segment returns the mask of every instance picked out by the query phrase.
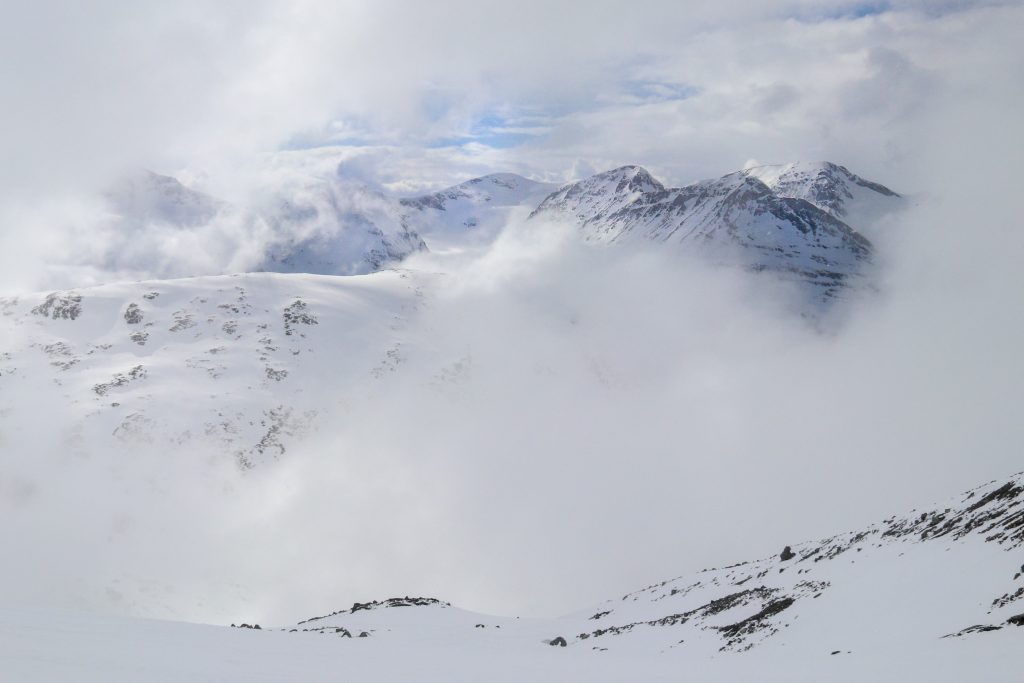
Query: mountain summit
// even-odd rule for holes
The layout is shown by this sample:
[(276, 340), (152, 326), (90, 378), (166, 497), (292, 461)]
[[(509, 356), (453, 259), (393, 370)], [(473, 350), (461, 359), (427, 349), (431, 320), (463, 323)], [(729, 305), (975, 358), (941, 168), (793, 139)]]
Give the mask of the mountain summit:
[[(880, 185), (866, 181), (833, 164), (807, 166), (794, 164), (782, 168), (762, 167), (692, 184), (681, 188), (667, 188), (639, 166), (625, 166), (570, 184), (549, 195), (530, 216), (535, 219), (566, 220), (577, 223), (585, 240), (603, 244), (643, 240), (685, 247), (705, 254), (716, 262), (744, 267), (754, 271), (771, 271), (807, 284), (813, 298), (827, 302), (862, 277), (872, 257), (872, 243), (842, 217), (870, 220), (881, 214), (871, 195), (899, 201), (899, 196)], [(865, 207), (873, 209), (870, 216), (863, 215)]]
[(870, 232), (873, 224), (888, 214), (903, 207), (904, 200), (902, 196), (882, 185), (865, 179), (851, 172), (843, 166), (829, 162), (799, 162), (782, 165), (767, 165), (748, 168), (743, 171), (746, 175), (760, 179), (779, 196), (806, 200), (837, 218), (849, 222), (863, 232)]

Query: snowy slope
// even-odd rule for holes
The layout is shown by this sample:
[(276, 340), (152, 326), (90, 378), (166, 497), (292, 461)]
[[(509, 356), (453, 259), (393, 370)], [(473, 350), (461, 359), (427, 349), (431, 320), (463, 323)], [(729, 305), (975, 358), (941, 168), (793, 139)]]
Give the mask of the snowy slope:
[(0, 609), (0, 653), (6, 673), (19, 681), (77, 680), (88, 681), (261, 680), (327, 681), (353, 677), (368, 681), (578, 681), (725, 681), (748, 680), (781, 681), (1016, 681), (1024, 661), (1024, 578), (1018, 572), (1024, 538), (1024, 475), (977, 488), (939, 506), (890, 518), (864, 529), (783, 549), (779, 555), (665, 581), (573, 615), (548, 620), (489, 616), (462, 610), (434, 599), (405, 597), (362, 603), (286, 627), (236, 628), (138, 620), (32, 609)]
[(556, 189), (557, 185), (533, 181), (508, 172), (479, 177), (435, 193), (400, 200), (406, 223), (425, 239), (430, 249), (435, 251), (447, 248), (483, 243), (492, 240), (516, 210), (532, 210), (549, 194)]
[(78, 290), (0, 299), (0, 338), (6, 340), (0, 354), (0, 443), (31, 437), (34, 410), (49, 413), (66, 442), (96, 448), (152, 446), (209, 447), (246, 467), (283, 455), (291, 444), (316, 427), (318, 414), (353, 399), (350, 393), (392, 371), (401, 360), (404, 328), (416, 313), (434, 277), (423, 273), (385, 271), (371, 275), (344, 278), (312, 275), (255, 274), (116, 284)]
[[(935, 507), (895, 516), (861, 530), (781, 548), (778, 555), (671, 579), (628, 594), (577, 615), (547, 622), (548, 638), (563, 637), (568, 648), (654, 654), (678, 651), (681, 656), (711, 658), (720, 653), (741, 653), (757, 648), (799, 650), (812, 657), (823, 647), (864, 654), (895, 645), (914, 648), (939, 640), (980, 639), (1001, 629), (1015, 630), (1014, 618), (1024, 612), (1024, 559), (1024, 472), (1009, 479), (984, 485)], [(418, 608), (406, 598), (396, 608), (387, 602), (360, 605), (299, 624), (298, 628), (346, 631), (388, 637), (392, 632), (453, 624), (518, 631), (514, 619), (480, 621), (442, 603), (430, 602)], [(1024, 638), (1023, 622), (1017, 637)]]
[(565, 186), (545, 199), (531, 215), (533, 219), (568, 220), (578, 224), (585, 239), (600, 243), (622, 243), (635, 240), (653, 241), (696, 251), (717, 262), (740, 266), (755, 271), (772, 271), (805, 283), (812, 298), (826, 300), (839, 295), (848, 284), (860, 277), (870, 260), (872, 249), (870, 242), (847, 224), (804, 199), (781, 196), (756, 177), (741, 172), (679, 188), (666, 188), (639, 166), (626, 166)]
[(631, 640), (646, 647), (673, 648), (709, 655), (719, 652), (741, 652), (761, 646), (798, 648), (811, 654), (808, 647), (826, 641), (843, 651), (869, 652), (895, 643), (910, 647), (943, 638), (976, 637), (969, 630), (977, 624), (999, 628), (1024, 610), (1024, 580), (1021, 576), (1021, 549), (1024, 545), (1024, 476), (1019, 474), (1009, 479), (984, 485), (937, 506), (892, 517), (864, 529), (782, 548), (778, 555), (662, 582), (607, 603), (572, 643), (577, 645), (626, 646)]

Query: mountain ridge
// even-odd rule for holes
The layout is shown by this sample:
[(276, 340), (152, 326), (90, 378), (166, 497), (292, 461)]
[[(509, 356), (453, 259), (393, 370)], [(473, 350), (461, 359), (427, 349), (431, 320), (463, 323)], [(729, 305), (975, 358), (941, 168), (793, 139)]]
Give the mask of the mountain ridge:
[[(846, 288), (860, 280), (870, 265), (873, 247), (866, 237), (833, 214), (800, 195), (826, 196), (824, 192), (794, 191), (799, 183), (791, 178), (784, 187), (788, 194), (777, 192), (754, 173), (742, 171), (678, 188), (666, 188), (641, 167), (630, 164), (563, 187), (550, 195), (531, 213), (530, 218), (575, 221), (587, 241), (609, 243), (637, 240), (685, 245), (721, 263), (792, 276), (811, 287), (812, 297), (825, 302), (841, 295)], [(844, 207), (838, 199), (831, 204), (834, 212)], [(899, 196), (879, 185), (890, 196)]]
[(254, 207), (242, 208), (189, 188), (173, 178), (148, 172), (135, 176), (107, 195), (115, 217), (116, 235), (127, 242), (123, 249), (111, 248), (110, 262), (116, 265), (145, 247), (134, 243), (150, 223), (171, 226), (179, 232), (202, 229), (212, 221), (225, 222), (232, 235), (249, 234), (262, 251), (254, 260), (251, 246), (243, 251), (249, 260), (232, 259), (247, 270), (342, 275), (363, 274), (390, 267), (417, 253), (487, 247), (509, 223), (523, 218), (568, 221), (577, 224), (584, 240), (606, 245), (642, 239), (704, 253), (712, 261), (756, 271), (770, 271), (806, 284), (811, 299), (826, 303), (863, 281), (872, 259), (869, 235), (880, 220), (904, 206), (903, 197), (832, 162), (798, 162), (779, 166), (758, 166), (678, 188), (668, 188), (641, 166), (628, 164), (560, 186), (509, 173), (493, 173), (414, 197), (392, 197), (336, 175), (290, 177), (284, 185), (269, 192)]

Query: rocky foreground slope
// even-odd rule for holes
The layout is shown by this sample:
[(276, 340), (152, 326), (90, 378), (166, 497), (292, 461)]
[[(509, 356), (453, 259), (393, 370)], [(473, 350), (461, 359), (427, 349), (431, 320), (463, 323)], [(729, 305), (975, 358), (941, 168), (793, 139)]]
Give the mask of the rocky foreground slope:
[[(879, 646), (918, 644), (954, 638), (976, 639), (1005, 628), (1024, 640), (1024, 477), (1023, 473), (970, 490), (943, 504), (892, 517), (857, 531), (782, 547), (777, 555), (670, 579), (627, 594), (575, 616), (550, 622), (547, 644), (603, 652), (612, 650), (679, 651), (681, 656), (713, 657), (718, 653), (742, 653), (758, 647), (829, 648), (827, 654), (863, 653)], [(511, 639), (524, 628), (536, 633), (536, 624), (521, 628), (515, 619), (478, 620), (437, 600), (407, 597), (362, 604), (301, 622), (294, 628), (306, 632), (393, 637), (405, 629), (449, 625), (464, 628), (501, 629)], [(407, 607), (423, 614), (411, 623), (404, 613)]]
[(432, 598), (402, 597), (360, 603), (283, 628), (239, 622), (234, 628), (135, 620), (39, 610), (0, 609), (0, 650), (6, 672), (19, 681), (55, 680), (73, 670), (76, 680), (131, 681), (210, 680), (286, 680), (325, 681), (355, 677), (367, 681), (578, 681), (751, 681), (1016, 681), (1024, 661), (1024, 473), (972, 489), (948, 502), (889, 518), (858, 531), (783, 547), (776, 555), (663, 581), (570, 616), (551, 619), (524, 619), (476, 614)]

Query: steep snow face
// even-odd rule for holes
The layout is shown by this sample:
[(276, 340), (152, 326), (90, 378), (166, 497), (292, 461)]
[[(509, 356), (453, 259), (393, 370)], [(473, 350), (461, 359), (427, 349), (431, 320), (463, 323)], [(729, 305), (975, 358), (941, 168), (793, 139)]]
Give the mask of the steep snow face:
[(238, 628), (137, 620), (43, 610), (0, 608), (0, 646), (6, 674), (19, 681), (57, 681), (73, 671), (75, 680), (118, 681), (231, 680), (283, 680), (326, 681), (352, 675), (368, 681), (433, 680), (460, 681), (570, 681), (677, 680), (724, 681), (863, 680), (1015, 681), (1024, 663), (1024, 580), (1020, 566), (1024, 538), (1024, 476), (1018, 475), (971, 490), (947, 503), (883, 520), (862, 530), (781, 548), (778, 555), (664, 581), (579, 613), (552, 619), (524, 619), (476, 614), (434, 599), (408, 596), (361, 603), (282, 628), (240, 623)]
[(760, 179), (779, 196), (805, 200), (861, 231), (869, 234), (878, 222), (886, 216), (903, 209), (906, 204), (905, 198), (880, 184), (869, 181), (852, 173), (844, 167), (830, 162), (799, 162), (782, 165), (769, 165), (750, 168), (743, 171), (746, 175)]
[(118, 284), (0, 301), (0, 338), (7, 340), (0, 354), (0, 439), (11, 445), (33, 442), (37, 415), (52, 415), (62, 441), (70, 450), (150, 447), (155, 449), (203, 451), (232, 459), (245, 468), (282, 456), (293, 444), (315, 430), (325, 409), (336, 417), (357, 392), (380, 381), (400, 364), (407, 346), (405, 332), (435, 278), (410, 272), (385, 271), (371, 275), (345, 278), (311, 275), (255, 274)]
[(476, 178), (432, 194), (400, 200), (405, 223), (425, 239), (431, 250), (439, 250), (471, 244), (482, 244), (491, 241), (515, 212), (532, 210), (545, 197), (557, 187), (553, 184), (533, 181), (514, 174), (502, 173)]
[(806, 284), (814, 299), (827, 300), (838, 295), (851, 280), (859, 278), (873, 251), (868, 240), (840, 220), (803, 199), (779, 196), (760, 180), (742, 172), (676, 189), (665, 188), (640, 167), (627, 166), (566, 186), (546, 198), (530, 216), (536, 218), (573, 221), (579, 224), (585, 240), (606, 243), (646, 240), (676, 245), (703, 252), (716, 261), (760, 271), (767, 270), (793, 277)]

